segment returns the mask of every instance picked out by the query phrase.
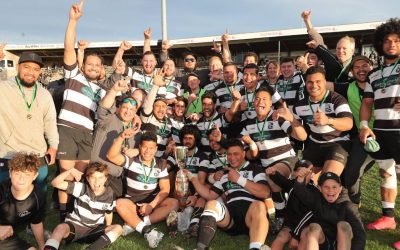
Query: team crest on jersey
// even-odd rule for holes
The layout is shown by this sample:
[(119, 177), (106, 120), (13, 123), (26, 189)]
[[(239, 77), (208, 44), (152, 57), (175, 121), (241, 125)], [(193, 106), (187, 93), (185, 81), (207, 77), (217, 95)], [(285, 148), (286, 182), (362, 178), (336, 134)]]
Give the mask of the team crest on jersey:
[(169, 135), (170, 131), (166, 130), (158, 129), (157, 134), (163, 138), (165, 138)]
[(99, 89), (95, 92), (91, 89), (92, 88), (88, 86), (84, 86), (81, 88), (81, 92), (86, 96), (89, 97), (92, 101), (97, 102), (101, 99), (100, 93), (100, 89)]
[(327, 113), (331, 113), (332, 111), (331, 107), (329, 106), (331, 105), (326, 105), (325, 108), (325, 112)]
[(161, 170), (159, 169), (154, 169), (154, 176), (157, 177), (159, 176)]
[(248, 171), (244, 171), (242, 176), (247, 179), (249, 176), (249, 172)]
[(24, 217), (30, 214), (31, 212), (27, 210), (22, 212), (21, 211), (18, 215), (20, 216), (18, 217)]
[(268, 122), (268, 129), (273, 129), (274, 126), (273, 122)]

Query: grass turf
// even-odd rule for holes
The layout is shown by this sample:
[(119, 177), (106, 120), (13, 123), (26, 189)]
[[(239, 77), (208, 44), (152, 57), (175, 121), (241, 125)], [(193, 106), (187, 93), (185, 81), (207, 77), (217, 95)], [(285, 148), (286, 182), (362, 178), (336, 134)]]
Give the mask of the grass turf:
[[(364, 177), (362, 185), (362, 205), (360, 210), (364, 224), (370, 223), (376, 219), (381, 215), (381, 210), (379, 190), (380, 181), (377, 166), (374, 166)], [(366, 249), (375, 250), (393, 249), (392, 244), (396, 241), (400, 240), (400, 229), (388, 231), (367, 231), (367, 240)], [(219, 230), (218, 231), (211, 245), (211, 249), (218, 250), (225, 250), (248, 249), (249, 239), (244, 235), (232, 237)], [(154, 226), (166, 234), (158, 248), (164, 250), (176, 249), (181, 250), (194, 249), (196, 242), (194, 238), (187, 240), (180, 234), (175, 238), (169, 238), (164, 222)], [(136, 250), (149, 249), (147, 242), (144, 238), (137, 233), (133, 233), (125, 237), (122, 236), (107, 249), (125, 249)], [(59, 221), (59, 216), (58, 211), (51, 210), (47, 210), (45, 225), (45, 229), (53, 230)], [(84, 249), (87, 245), (76, 243), (66, 245), (61, 245), (61, 249)], [(22, 234), (22, 237), (33, 243), (33, 238)], [(270, 245), (274, 236), (269, 236), (266, 243)], [(54, 173), (54, 169), (50, 169), (50, 177)], [(116, 222), (120, 222), (117, 216), (114, 216)], [(50, 201), (50, 196), (51, 192), (49, 192), (48, 200)], [(397, 211), (395, 216), (398, 217)], [(397, 202), (396, 207), (399, 206)]]

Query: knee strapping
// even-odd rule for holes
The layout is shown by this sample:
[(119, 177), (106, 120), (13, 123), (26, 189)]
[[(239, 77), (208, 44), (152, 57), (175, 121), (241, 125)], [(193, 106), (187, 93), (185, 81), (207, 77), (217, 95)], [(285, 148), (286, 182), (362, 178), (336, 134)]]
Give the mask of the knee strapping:
[(397, 189), (397, 179), (395, 162), (392, 160), (376, 160), (377, 164), (378, 163), (380, 170), (386, 172), (386, 174), (381, 180), (381, 187), (389, 189)]
[(214, 218), (217, 222), (222, 221), (225, 216), (226, 210), (225, 206), (221, 204), (221, 203), (217, 201), (214, 210), (210, 209), (204, 209), (204, 211), (201, 216), (201, 217), (206, 216), (210, 216)]

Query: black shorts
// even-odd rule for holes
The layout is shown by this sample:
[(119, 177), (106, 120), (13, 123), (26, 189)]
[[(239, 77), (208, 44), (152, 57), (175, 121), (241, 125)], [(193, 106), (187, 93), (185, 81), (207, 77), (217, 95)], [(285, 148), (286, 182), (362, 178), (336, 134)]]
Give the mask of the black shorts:
[(9, 250), (24, 249), (28, 249), (33, 246), (24, 240), (20, 238), (16, 235), (16, 232), (14, 232), (14, 235), (6, 239), (2, 240), (0, 240), (0, 249), (3, 250)]
[(58, 129), (60, 140), (57, 153), (57, 159), (64, 160), (89, 160), (91, 153), (93, 141), (93, 136), (91, 132), (81, 130), (59, 125)]
[(303, 158), (312, 162), (314, 166), (322, 168), (327, 160), (334, 160), (339, 162), (346, 166), (348, 156), (351, 145), (351, 141), (344, 141), (324, 143), (316, 143), (312, 141), (309, 141), (303, 153)]
[(267, 167), (267, 168), (275, 165), (279, 163), (285, 164), (289, 169), (291, 173), (293, 172), (295, 165), (298, 160), (299, 159), (295, 156), (291, 157), (284, 158), (280, 160), (278, 160), (268, 166)]
[(96, 227), (89, 227), (80, 225), (70, 221), (66, 222), (65, 222), (69, 227), (70, 228), (70, 232), (65, 240), (68, 244), (69, 243), (77, 241), (84, 243), (92, 243), (96, 240), (102, 235), (106, 233), (105, 232), (106, 225), (103, 224)]
[(228, 228), (224, 229), (223, 230), (228, 234), (233, 236), (241, 234), (247, 234), (249, 233), (249, 229), (246, 224), (245, 220), (247, 212), (252, 202), (244, 200), (239, 200), (241, 201), (236, 201), (226, 204), (226, 206), (229, 212), (231, 220), (230, 221)]
[(375, 159), (383, 160), (388, 159), (394, 159), (396, 163), (396, 164), (400, 164), (400, 155), (399, 151), (400, 143), (400, 131), (390, 131), (374, 130), (373, 132), (375, 133), (376, 137), (376, 141), (378, 142), (380, 146), (380, 150), (377, 152), (368, 154)]
[(329, 239), (326, 235), (325, 237), (325, 241), (323, 243), (319, 245), (319, 249), (322, 250), (336, 250), (337, 248), (337, 243), (336, 239)]

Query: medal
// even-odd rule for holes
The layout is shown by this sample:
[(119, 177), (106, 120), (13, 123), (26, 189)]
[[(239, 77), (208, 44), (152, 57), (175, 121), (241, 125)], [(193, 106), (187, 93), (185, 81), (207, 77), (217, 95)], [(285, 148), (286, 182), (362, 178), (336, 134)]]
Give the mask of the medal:
[(147, 191), (148, 187), (145, 183), (144, 188), (145, 189), (146, 189)]
[(382, 90), (381, 88), (381, 93), (386, 93), (386, 89), (384, 87)]
[(32, 117), (32, 115), (31, 114), (27, 114), (27, 119), (31, 119)]

